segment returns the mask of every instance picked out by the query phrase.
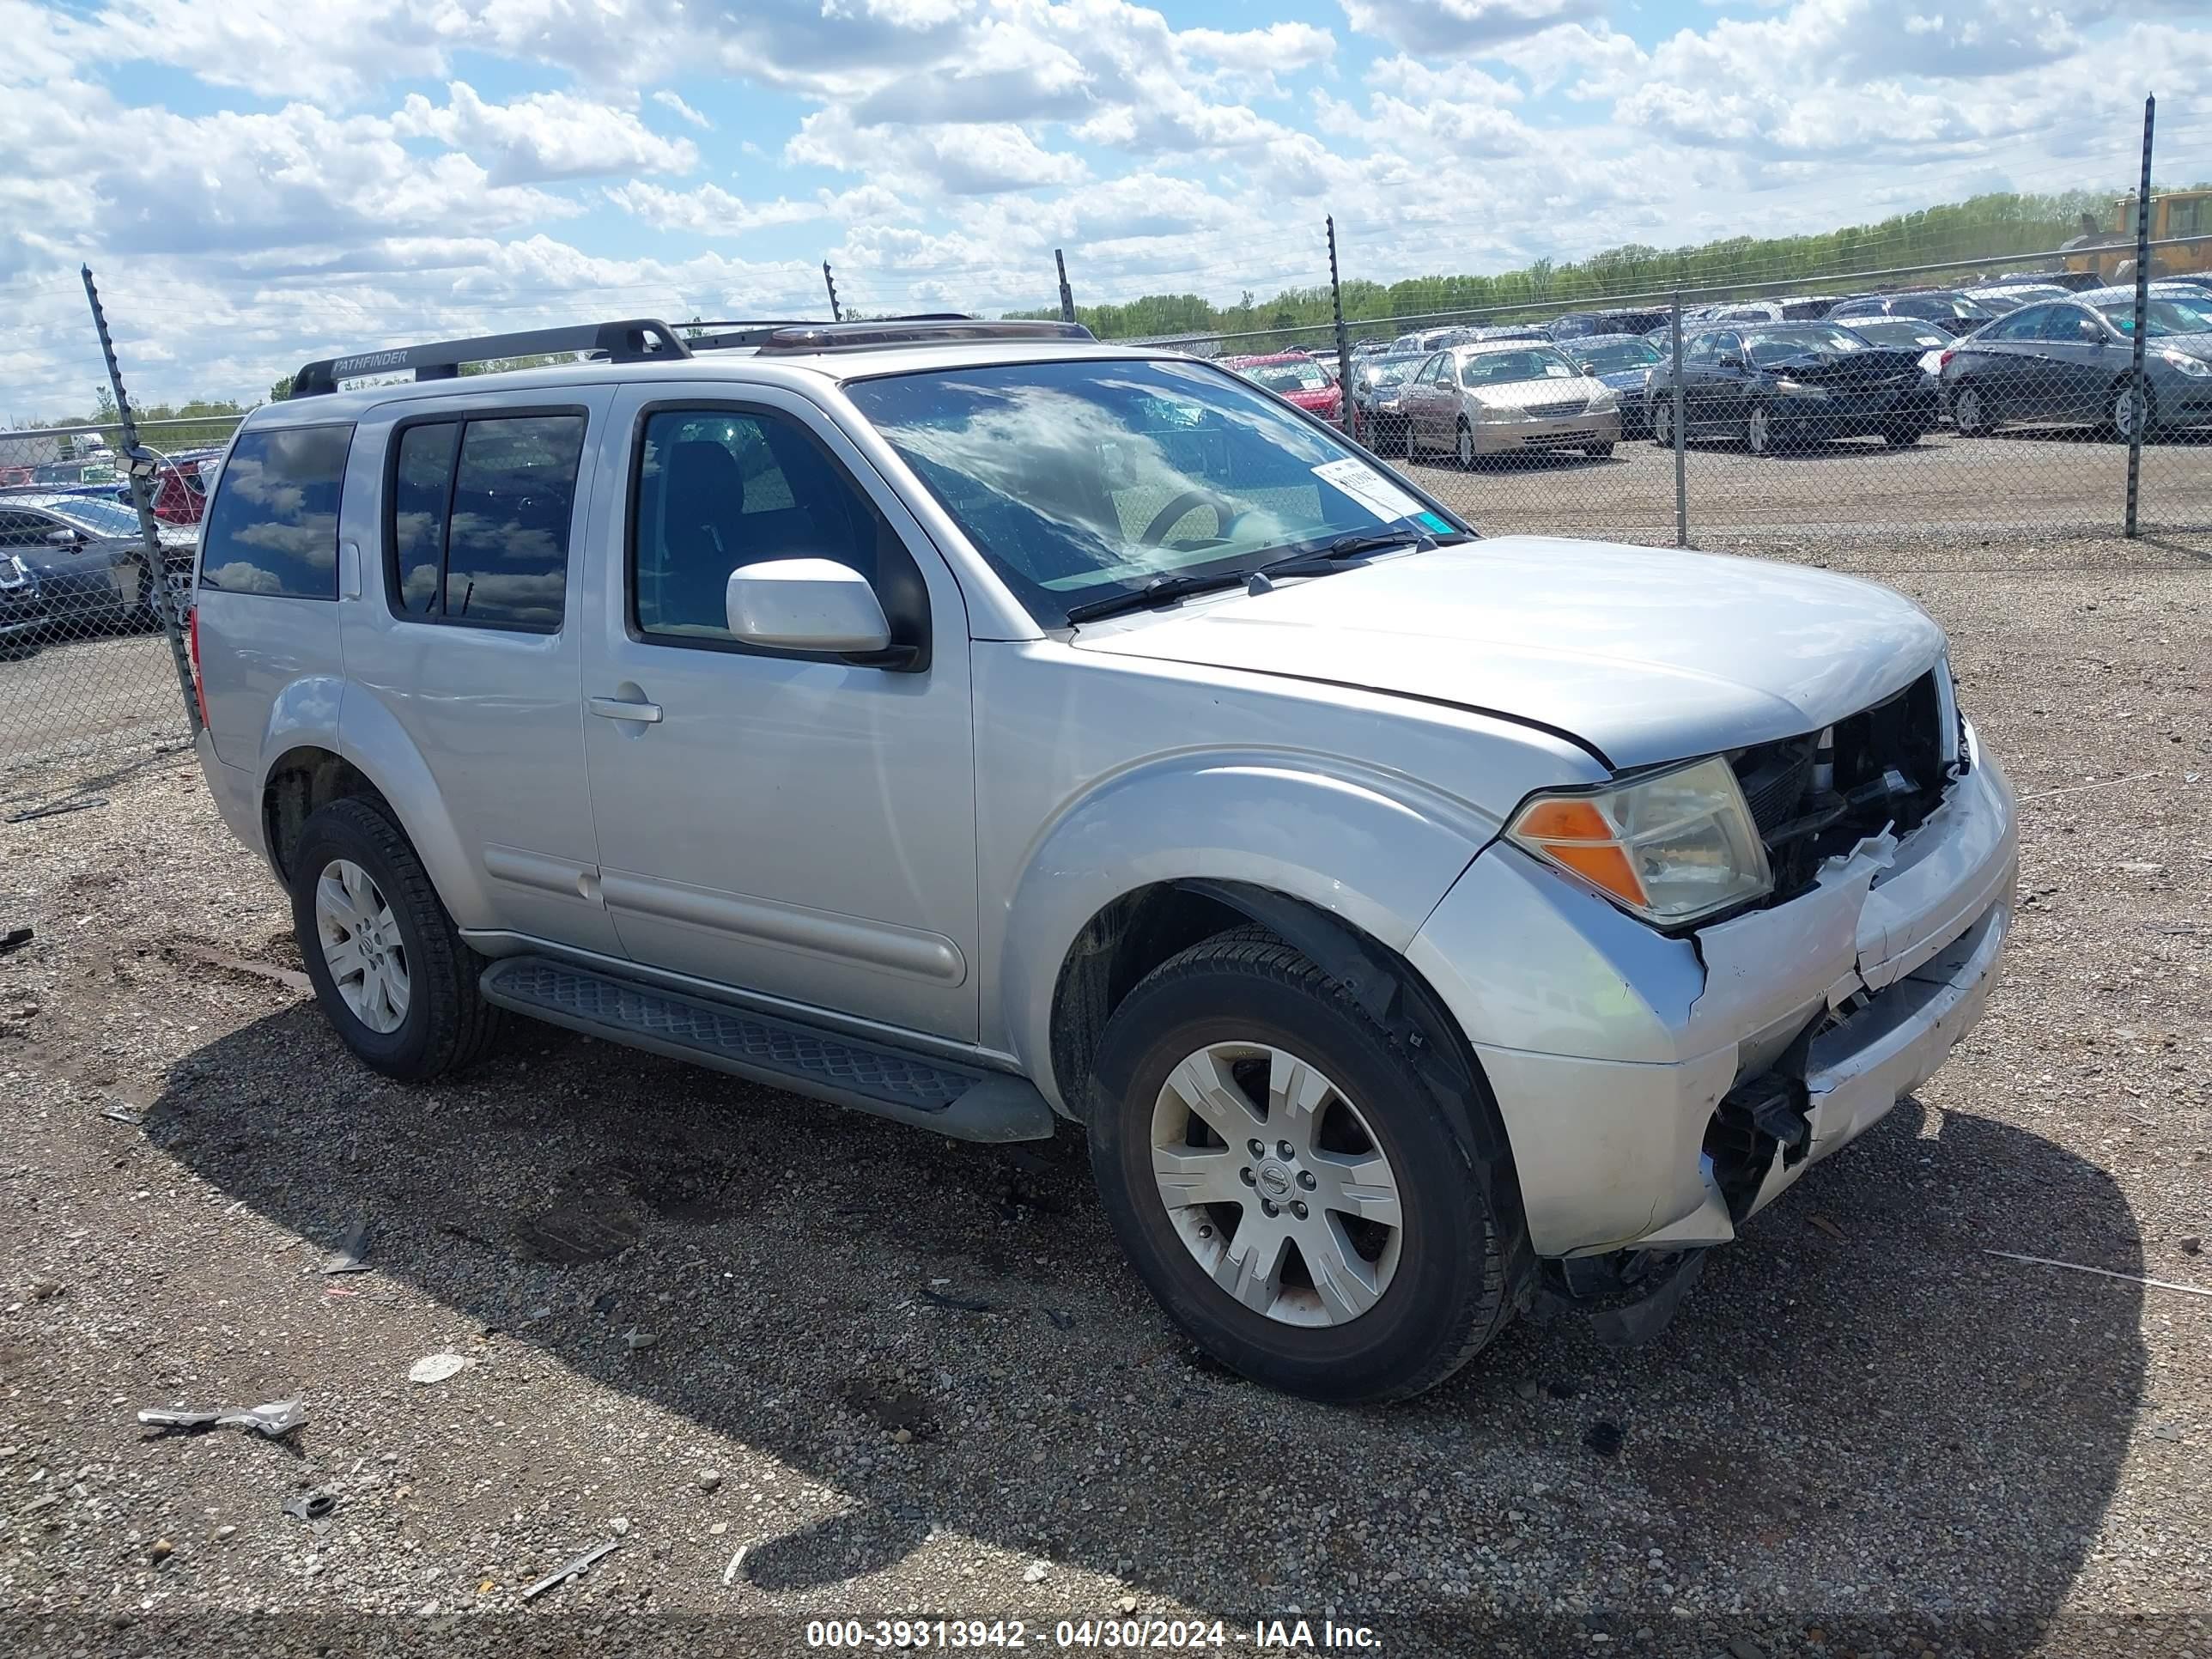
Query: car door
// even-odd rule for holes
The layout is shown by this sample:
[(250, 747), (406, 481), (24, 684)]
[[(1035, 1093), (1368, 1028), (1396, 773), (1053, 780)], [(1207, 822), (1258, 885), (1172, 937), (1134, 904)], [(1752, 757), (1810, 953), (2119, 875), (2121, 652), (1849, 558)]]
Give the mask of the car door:
[(1692, 374), (1689, 390), (1689, 417), (1692, 430), (1728, 430), (1741, 424), (1744, 416), (1744, 346), (1741, 334), (1735, 330), (1717, 330), (1701, 338), (1700, 360)]
[(2103, 320), (2086, 306), (2057, 303), (2048, 306), (2039, 332), (2045, 416), (2057, 420), (2102, 420), (2109, 404), (2108, 387), (2131, 366), (2131, 353), (2114, 349), (2114, 337)]
[(1433, 447), (1440, 441), (1435, 435), (1438, 422), (1439, 378), (1445, 358), (1440, 354), (1432, 354), (1422, 365), (1410, 385), (1407, 401), (1407, 416), (1413, 441), (1418, 447)]
[(1953, 348), (1954, 358), (1944, 378), (1951, 387), (1970, 381), (1978, 389), (1985, 408), (2006, 419), (2037, 418), (2039, 412), (2033, 400), (2041, 391), (2042, 380), (2039, 362), (2040, 329), (2049, 306), (2030, 306), (1988, 325)]
[[(966, 613), (956, 579), (904, 505), (817, 406), (785, 388), (656, 384), (623, 387), (602, 456), (613, 487), (594, 517), (592, 619), (583, 658), (586, 743), (605, 902), (627, 953), (641, 964), (832, 1015), (966, 1042), (975, 1038), (979, 1006), (973, 745)], [(835, 560), (866, 575), (901, 645), (901, 660), (860, 661), (748, 646), (726, 628), (724, 591), (735, 568), (798, 557)]]
[(339, 638), (348, 684), (339, 722), (345, 744), (371, 753), (387, 746), (394, 726), (427, 768), (439, 802), (489, 902), (489, 930), (616, 956), (621, 946), (597, 895), (598, 854), (586, 781), (580, 682), (584, 618), (575, 559), (597, 489), (593, 444), (616, 389), (599, 386), (495, 392), (478, 398), (410, 398), (380, 406), (356, 427), (338, 524)]

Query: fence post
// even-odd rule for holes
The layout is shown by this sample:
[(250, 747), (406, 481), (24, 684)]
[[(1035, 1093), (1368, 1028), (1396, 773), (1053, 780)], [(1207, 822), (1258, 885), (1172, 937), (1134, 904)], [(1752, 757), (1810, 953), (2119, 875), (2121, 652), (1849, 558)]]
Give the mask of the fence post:
[(1325, 218), (1334, 314), (1334, 334), (1339, 369), (1340, 419), (1346, 435), (1355, 437), (1352, 391), (1350, 373), (1348, 341), (1342, 307), (1336, 240), (1332, 214)]
[(150, 598), (167, 640), (190, 731), (196, 739), (201, 726), (188, 653), (153, 509), (152, 474), (157, 460), (142, 446), (133, 409), (122, 378), (108, 325), (88, 264), (80, 270), (117, 406), (131, 491), (139, 521), (146, 580), (153, 585)]
[(842, 322), (842, 317), (830, 264), (827, 260), (823, 262), (822, 269), (835, 322)]
[(1679, 291), (1674, 295), (1671, 307), (1671, 393), (1675, 499), (1676, 545), (1684, 548), (1689, 547), (1686, 505), (1686, 399), (1682, 359), (1681, 299)]
[(1064, 323), (1073, 324), (1078, 320), (1073, 300), (1065, 266), (1063, 250), (1055, 249), (1055, 258), (1061, 319)]
[(2139, 484), (2142, 447), (2152, 406), (2145, 376), (2145, 337), (2150, 270), (2149, 232), (2152, 161), (2155, 99), (2147, 95), (2144, 108), (2141, 169), (2136, 215), (2135, 289), (2129, 402), (2130, 416), (2124, 532), (2127, 538), (2138, 538)]

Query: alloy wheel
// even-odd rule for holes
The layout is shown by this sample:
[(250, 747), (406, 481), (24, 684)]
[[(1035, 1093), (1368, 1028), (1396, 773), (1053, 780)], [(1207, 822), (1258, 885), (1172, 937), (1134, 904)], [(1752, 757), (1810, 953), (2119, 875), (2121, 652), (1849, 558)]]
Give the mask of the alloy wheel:
[(1650, 410), (1650, 422), (1652, 440), (1658, 447), (1672, 448), (1674, 440), (1674, 415), (1671, 402), (1655, 402)]
[(1969, 386), (1961, 387), (1954, 394), (1953, 404), (1953, 418), (1960, 432), (1967, 436), (1981, 436), (1987, 429), (1986, 416), (1981, 396), (1978, 389)]
[(1747, 445), (1753, 454), (1763, 456), (1771, 453), (1772, 443), (1771, 422), (1768, 410), (1763, 406), (1753, 408), (1747, 422)]
[(1457, 463), (1462, 470), (1473, 470), (1476, 459), (1472, 431), (1468, 427), (1463, 424), (1459, 428), (1457, 440)]
[(333, 984), (350, 1012), (371, 1030), (386, 1036), (398, 1030), (407, 1017), (411, 986), (405, 945), (394, 913), (372, 877), (360, 865), (339, 858), (325, 866), (317, 884), (314, 905), (318, 936)]
[(1152, 1158), (1156, 1188), (1176, 1236), (1215, 1284), (1249, 1309), (1279, 1323), (1312, 1328), (1343, 1325), (1369, 1311), (1387, 1291), (1398, 1267), (1403, 1243), (1403, 1213), (1397, 1178), (1382, 1145), (1356, 1104), (1319, 1070), (1286, 1050), (1256, 1042), (1220, 1042), (1196, 1050), (1171, 1070), (1157, 1098), (1152, 1115)]
[(2140, 389), (2129, 384), (2117, 388), (2112, 409), (2112, 423), (2119, 439), (2124, 441), (2136, 441), (2139, 435), (2147, 435), (2149, 421), (2147, 395)]

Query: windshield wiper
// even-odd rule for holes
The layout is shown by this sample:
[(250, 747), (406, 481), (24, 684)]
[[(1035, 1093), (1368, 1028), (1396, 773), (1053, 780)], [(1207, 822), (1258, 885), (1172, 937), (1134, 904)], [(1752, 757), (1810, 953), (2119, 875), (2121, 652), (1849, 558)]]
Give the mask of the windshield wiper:
[(1241, 585), (1248, 580), (1248, 573), (1238, 569), (1209, 574), (1166, 574), (1154, 577), (1139, 587), (1071, 606), (1066, 612), (1066, 621), (1072, 625), (1136, 611), (1158, 607), (1190, 595)]
[(1259, 574), (1267, 576), (1322, 572), (1335, 562), (1403, 547), (1425, 551), (1443, 544), (1473, 539), (1459, 532), (1440, 535), (1424, 530), (1403, 528), (1369, 532), (1354, 532), (1314, 543), (1295, 546), (1283, 556), (1259, 567)]

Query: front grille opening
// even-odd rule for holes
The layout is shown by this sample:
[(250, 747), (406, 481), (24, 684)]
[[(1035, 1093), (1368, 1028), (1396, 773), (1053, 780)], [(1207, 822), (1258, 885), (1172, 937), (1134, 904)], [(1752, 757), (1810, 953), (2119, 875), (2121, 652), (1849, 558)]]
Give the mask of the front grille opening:
[(1786, 900), (1812, 885), (1820, 863), (1888, 829), (1900, 838), (1917, 828), (1941, 803), (1948, 782), (1943, 758), (1946, 732), (1936, 671), (1931, 671), (1887, 699), (1838, 721), (1828, 730), (1752, 746), (1732, 756), (1733, 766), (1767, 851), (1776, 883), (1772, 902)]

